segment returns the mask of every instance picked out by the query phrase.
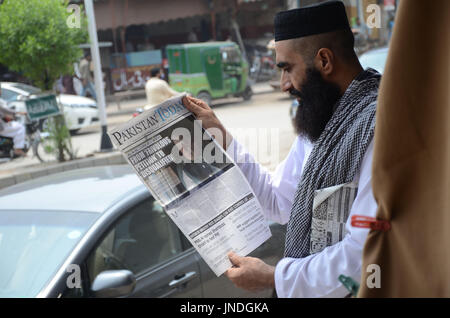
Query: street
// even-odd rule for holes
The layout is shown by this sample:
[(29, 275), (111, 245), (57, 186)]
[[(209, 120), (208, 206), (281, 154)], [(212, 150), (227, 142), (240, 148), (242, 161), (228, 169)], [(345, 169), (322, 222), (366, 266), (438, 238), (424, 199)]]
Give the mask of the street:
[[(272, 91), (264, 91), (263, 93), (254, 95), (250, 101), (245, 102), (240, 98), (223, 99), (213, 103), (213, 109), (226, 128), (230, 130), (233, 136), (243, 144), (254, 155), (264, 164), (270, 169), (286, 156), (295, 137), (289, 116), (289, 108), (291, 101), (284, 93)], [(93, 128), (80, 131), (78, 135), (72, 137), (72, 142), (74, 149), (78, 150), (78, 156), (83, 156), (98, 151), (100, 143), (100, 135), (97, 128)], [(132, 118), (130, 114), (110, 116), (114, 113), (110, 110), (108, 113), (108, 127), (113, 127), (126, 121)], [(280, 149), (275, 154), (268, 146), (272, 139), (272, 146)], [(140, 102), (145, 103), (145, 100), (133, 100), (129, 109)], [(275, 157), (275, 161), (270, 159)]]
[[(237, 140), (241, 142), (258, 160), (262, 164), (272, 171), (279, 162), (285, 158), (295, 137), (289, 116), (289, 108), (291, 101), (285, 93), (274, 91), (266, 88), (254, 95), (250, 101), (244, 101), (240, 98), (221, 99), (213, 102), (213, 108), (218, 117)], [(94, 155), (100, 149), (100, 125), (80, 130), (76, 135), (72, 136), (72, 145), (78, 159)], [(146, 99), (136, 99), (122, 102), (120, 112), (114, 102), (107, 107), (108, 125), (109, 129), (130, 119), (134, 110), (146, 103)], [(26, 158), (14, 160), (0, 165), (0, 175), (7, 174), (25, 167), (42, 165), (30, 151)]]
[[(269, 169), (273, 169), (287, 154), (295, 137), (289, 116), (289, 108), (291, 101), (285, 93), (266, 90), (259, 94), (255, 94), (251, 100), (246, 102), (239, 98), (233, 98), (218, 100), (213, 103), (213, 109), (226, 128), (229, 129), (233, 136), (238, 140)], [(72, 144), (79, 157), (85, 156), (98, 151), (100, 144), (100, 139), (99, 128), (92, 128), (79, 131), (80, 133), (72, 137)], [(110, 106), (108, 113), (108, 127), (112, 128), (114, 126), (125, 122), (131, 118), (131, 114), (118, 115), (114, 114), (115, 106)], [(146, 103), (144, 99), (130, 101), (123, 109), (133, 110), (141, 104)], [(274, 147), (280, 150), (273, 149)]]

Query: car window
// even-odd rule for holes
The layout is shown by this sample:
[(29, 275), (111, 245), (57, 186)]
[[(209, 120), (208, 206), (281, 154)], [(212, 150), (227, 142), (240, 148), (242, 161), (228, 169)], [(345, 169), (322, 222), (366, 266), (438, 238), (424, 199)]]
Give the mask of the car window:
[(13, 210), (9, 211), (1, 210), (0, 215), (0, 297), (35, 297), (53, 276), (98, 217), (97, 213), (88, 213), (53, 211), (35, 211)]
[(1, 88), (1, 98), (9, 102), (17, 100), (17, 97), (19, 94), (11, 90), (3, 88)]
[(10, 85), (16, 88), (24, 91), (30, 94), (37, 94), (41, 92), (41, 89), (28, 85), (21, 83), (13, 83)]
[(101, 272), (106, 270), (127, 269), (131, 271), (136, 275), (145, 271), (152, 267), (165, 261), (181, 252), (182, 248), (180, 239), (177, 228), (157, 202), (152, 199), (148, 199), (133, 207), (121, 218), (116, 223), (103, 239), (89, 257), (87, 263), (90, 282), (92, 283), (97, 275)]

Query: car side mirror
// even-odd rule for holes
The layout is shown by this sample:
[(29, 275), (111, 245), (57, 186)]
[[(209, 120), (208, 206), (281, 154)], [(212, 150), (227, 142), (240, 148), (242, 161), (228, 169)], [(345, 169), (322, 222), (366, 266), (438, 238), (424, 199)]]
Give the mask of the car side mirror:
[(103, 298), (111, 298), (116, 297), (125, 296), (131, 293), (134, 289), (136, 284), (136, 280), (132, 272), (128, 270), (110, 270), (108, 271), (104, 271), (98, 274), (93, 283), (91, 289), (96, 297)]

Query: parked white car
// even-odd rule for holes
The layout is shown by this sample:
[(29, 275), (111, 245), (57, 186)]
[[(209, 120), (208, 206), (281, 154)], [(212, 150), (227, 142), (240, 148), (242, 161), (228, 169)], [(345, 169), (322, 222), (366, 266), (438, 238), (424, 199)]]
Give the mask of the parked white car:
[[(99, 113), (96, 101), (90, 98), (74, 95), (64, 94), (60, 94), (57, 98), (60, 105), (63, 107), (67, 125), (71, 133), (75, 133), (82, 128), (89, 127), (99, 122)], [(14, 109), (17, 111), (26, 111), (24, 100), (38, 95), (42, 93), (40, 89), (26, 84), (11, 82), (0, 82), (2, 93), (2, 99), (6, 100), (9, 107)]]

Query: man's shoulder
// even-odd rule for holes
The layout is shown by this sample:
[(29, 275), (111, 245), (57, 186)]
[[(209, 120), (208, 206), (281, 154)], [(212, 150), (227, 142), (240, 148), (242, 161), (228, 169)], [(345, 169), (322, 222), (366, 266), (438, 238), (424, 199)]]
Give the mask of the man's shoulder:
[(157, 78), (151, 78), (146, 82), (146, 86), (149, 87), (159, 87), (164, 86), (165, 81), (162, 80)]
[(291, 146), (291, 148), (288, 155), (286, 159), (289, 160), (295, 160), (293, 161), (303, 160), (303, 159), (307, 153), (308, 155), (312, 150), (314, 146), (314, 144), (312, 143), (306, 138), (300, 135), (297, 135)]
[(163, 85), (165, 86), (169, 84), (164, 80), (159, 78), (155, 78), (155, 82), (160, 83), (158, 84)]
[(167, 82), (161, 79), (154, 77), (150, 78), (147, 82), (147, 83), (158, 84), (167, 84)]
[(311, 149), (314, 147), (314, 143), (305, 137), (301, 135), (297, 135), (296, 139), (295, 139), (292, 147), (304, 149), (306, 150)]
[(363, 125), (369, 123), (370, 123), (374, 124), (375, 120), (376, 111), (377, 105), (377, 100), (373, 100), (369, 102), (368, 102), (366, 106), (359, 112), (354, 123), (354, 125)]

